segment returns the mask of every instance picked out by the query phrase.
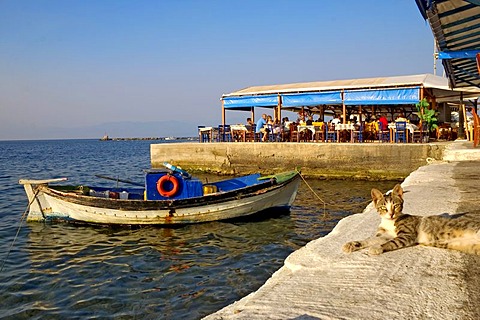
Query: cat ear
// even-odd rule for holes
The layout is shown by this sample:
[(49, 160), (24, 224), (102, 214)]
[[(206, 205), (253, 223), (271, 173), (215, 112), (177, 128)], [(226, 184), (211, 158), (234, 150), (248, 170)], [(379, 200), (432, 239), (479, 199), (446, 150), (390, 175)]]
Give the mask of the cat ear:
[(377, 202), (383, 198), (383, 196), (382, 192), (377, 189), (373, 188), (371, 191), (371, 195), (374, 203), (376, 204)]
[(403, 190), (400, 184), (397, 184), (394, 188), (392, 192), (394, 194), (395, 194), (401, 198), (403, 198)]

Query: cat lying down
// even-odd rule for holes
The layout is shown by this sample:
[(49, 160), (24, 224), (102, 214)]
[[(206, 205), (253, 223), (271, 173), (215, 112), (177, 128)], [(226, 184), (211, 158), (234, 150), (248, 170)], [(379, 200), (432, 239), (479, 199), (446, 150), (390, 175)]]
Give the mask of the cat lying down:
[(377, 255), (385, 252), (416, 245), (423, 245), (456, 250), (468, 253), (480, 255), (480, 213), (476, 214), (467, 214), (432, 216), (419, 216), (403, 214), (403, 190), (398, 183), (390, 194), (384, 195), (378, 189), (372, 189), (371, 193), (374, 205), (382, 220), (375, 236), (359, 241), (355, 241), (349, 242), (343, 245), (343, 251), (347, 253), (367, 248), (370, 255)]

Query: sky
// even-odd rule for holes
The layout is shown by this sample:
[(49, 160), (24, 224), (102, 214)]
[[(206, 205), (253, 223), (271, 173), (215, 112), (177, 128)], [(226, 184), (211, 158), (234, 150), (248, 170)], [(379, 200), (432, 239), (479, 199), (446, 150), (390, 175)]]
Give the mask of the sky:
[[(104, 133), (117, 137), (196, 136), (198, 125), (219, 125), (222, 116), (220, 97), (224, 94), (250, 86), (387, 76), (433, 73), (433, 36), (428, 23), (423, 20), (414, 0), (321, 0), (244, 0), (240, 1), (222, 0), (162, 0), (158, 1), (136, 0), (0, 0), (0, 140), (97, 138)], [(227, 123), (243, 123), (250, 113), (227, 110)]]

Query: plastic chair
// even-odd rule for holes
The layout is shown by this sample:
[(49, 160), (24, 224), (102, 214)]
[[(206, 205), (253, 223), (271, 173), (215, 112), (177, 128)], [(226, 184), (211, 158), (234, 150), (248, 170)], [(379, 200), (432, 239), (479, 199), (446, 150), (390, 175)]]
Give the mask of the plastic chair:
[(395, 135), (395, 142), (397, 143), (401, 141), (404, 143), (406, 143), (407, 137), (407, 130), (406, 123), (407, 122), (401, 121), (395, 123), (396, 128)]

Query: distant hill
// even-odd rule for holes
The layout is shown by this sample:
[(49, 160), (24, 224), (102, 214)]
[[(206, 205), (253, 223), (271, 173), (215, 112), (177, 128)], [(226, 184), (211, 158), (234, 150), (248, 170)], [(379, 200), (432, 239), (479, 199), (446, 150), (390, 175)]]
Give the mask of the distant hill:
[(81, 127), (48, 127), (34, 126), (18, 128), (20, 127), (9, 128), (7, 127), (0, 128), (0, 140), (11, 140), (24, 139), (28, 140), (49, 139), (85, 139), (96, 138), (101, 139), (105, 134), (112, 138), (125, 138), (180, 137), (193, 137), (197, 136), (197, 124), (190, 123), (179, 121), (158, 121), (144, 122), (124, 121), (122, 122), (114, 122), (104, 123), (97, 125)]
[(90, 127), (84, 128), (91, 132), (96, 132), (95, 136), (101, 138), (105, 133), (111, 138), (125, 138), (168, 137), (172, 136), (175, 137), (181, 136), (182, 137), (197, 136), (197, 125), (178, 121), (159, 121), (157, 122), (118, 122), (106, 123)]

